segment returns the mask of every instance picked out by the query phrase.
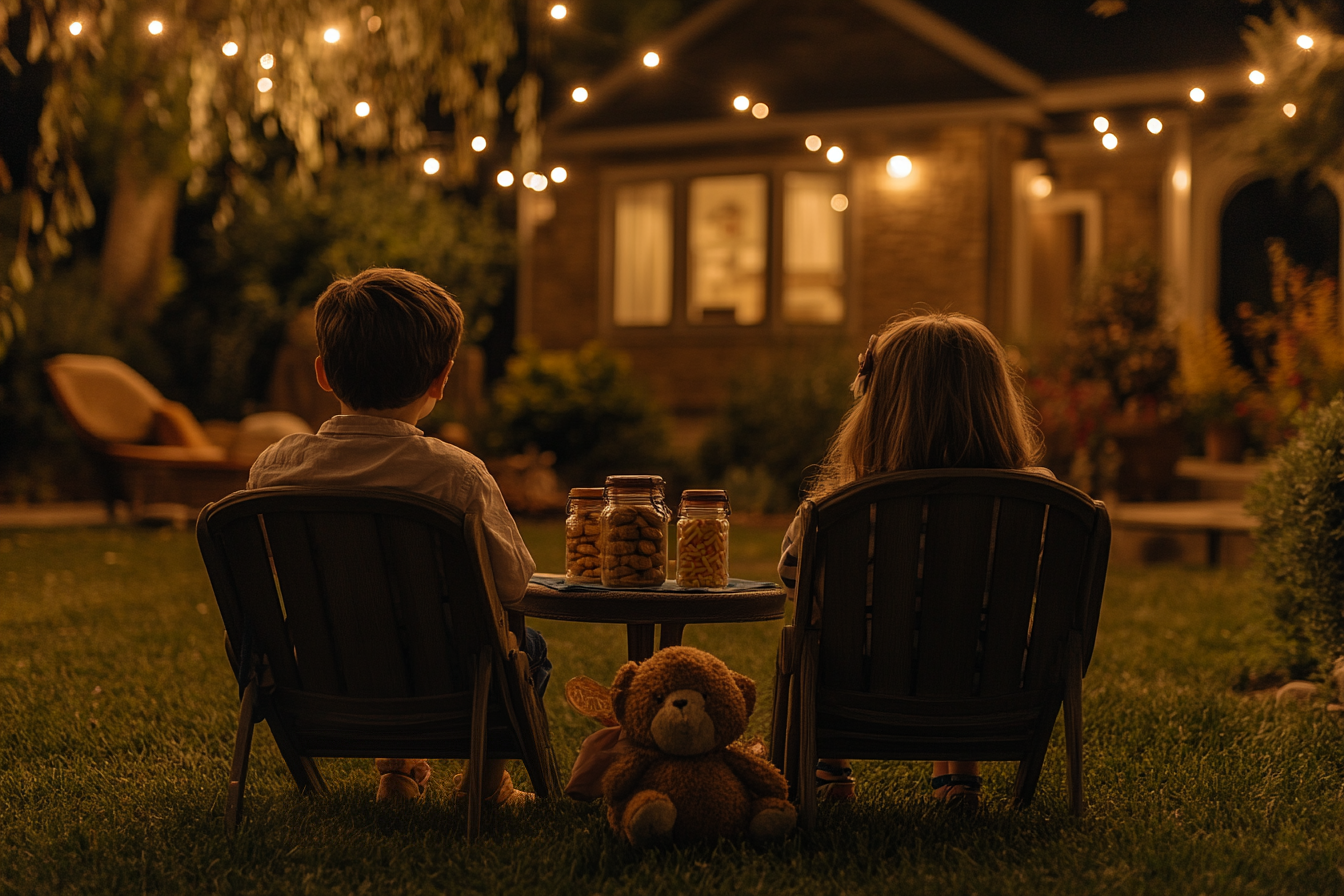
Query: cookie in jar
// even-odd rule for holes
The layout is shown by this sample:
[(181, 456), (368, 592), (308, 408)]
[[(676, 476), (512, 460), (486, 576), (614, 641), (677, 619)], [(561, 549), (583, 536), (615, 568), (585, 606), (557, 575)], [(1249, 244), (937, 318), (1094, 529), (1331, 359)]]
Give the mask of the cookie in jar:
[(569, 493), (566, 509), (566, 584), (601, 584), (601, 555), (600, 551), (601, 517), (605, 503), (604, 488), (572, 488)]
[(730, 505), (725, 491), (713, 489), (683, 490), (677, 521), (677, 552), (676, 581), (680, 587), (721, 588), (728, 584), (728, 558)]
[(668, 524), (671, 514), (665, 502), (665, 486), (661, 477), (648, 475), (607, 476), (605, 489), (606, 505), (602, 512), (601, 545), (602, 584), (611, 587), (656, 587), (666, 581)]

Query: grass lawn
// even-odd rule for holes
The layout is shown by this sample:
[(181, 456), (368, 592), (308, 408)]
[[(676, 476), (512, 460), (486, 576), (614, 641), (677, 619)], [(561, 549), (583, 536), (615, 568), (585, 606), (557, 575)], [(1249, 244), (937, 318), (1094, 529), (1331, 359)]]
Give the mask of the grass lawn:
[[(823, 808), (817, 832), (765, 851), (734, 844), (637, 854), (608, 832), (602, 807), (561, 802), (514, 814), (490, 813), (481, 843), (464, 844), (465, 812), (447, 800), (456, 763), (439, 761), (424, 804), (394, 809), (372, 803), (376, 776), (367, 760), (321, 760), (332, 796), (306, 799), (297, 793), (263, 724), (255, 740), (244, 827), (232, 842), (223, 835), (224, 789), (236, 717), (237, 695), (222, 650), (222, 626), (191, 534), (168, 530), (101, 529), (0, 532), (0, 893), (851, 893), (1335, 893), (1344, 888), (1344, 764), (1339, 721), (1320, 706), (1281, 706), (1231, 690), (1243, 670), (1271, 669), (1284, 654), (1244, 573), (1170, 568), (1114, 569), (1110, 577), (1095, 658), (1085, 685), (1087, 818), (1071, 820), (1063, 797), (1062, 721), (1035, 805), (1020, 813), (1007, 806), (1013, 767), (988, 765), (986, 812), (971, 820), (949, 816), (929, 803), (926, 765), (859, 762), (860, 800), (851, 807)], [(578, 673), (609, 681), (626, 650), (620, 627), (542, 622), (556, 670), (547, 704), (560, 763), (567, 768), (591, 725), (564, 706), (560, 683)], [(713, 651), (763, 687), (752, 730), (765, 732), (777, 623), (688, 628), (686, 642)], [(779, 532), (734, 527), (734, 574), (770, 578)], [(523, 527), (542, 569), (561, 568), (561, 526), (557, 523)]]

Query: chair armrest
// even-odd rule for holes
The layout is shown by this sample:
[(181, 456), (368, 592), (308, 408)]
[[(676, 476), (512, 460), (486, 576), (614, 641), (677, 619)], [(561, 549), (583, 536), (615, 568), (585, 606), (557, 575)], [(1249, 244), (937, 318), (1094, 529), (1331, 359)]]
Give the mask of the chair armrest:
[(164, 401), (154, 412), (154, 434), (156, 443), (160, 445), (194, 448), (215, 448), (200, 424), (188, 408), (180, 403), (172, 401)]
[(526, 642), (526, 617), (521, 611), (511, 610), (506, 610), (508, 628), (516, 640), (519, 649), (521, 650)]

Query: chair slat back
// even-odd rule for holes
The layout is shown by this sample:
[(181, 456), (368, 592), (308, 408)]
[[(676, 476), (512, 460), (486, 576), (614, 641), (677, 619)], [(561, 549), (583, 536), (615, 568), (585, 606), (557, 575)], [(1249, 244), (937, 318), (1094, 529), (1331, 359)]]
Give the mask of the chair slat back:
[[(1073, 488), (1038, 475), (1012, 471), (938, 470), (876, 476), (850, 486), (817, 504), (800, 550), (810, 556), (813, 581), (800, 588), (800, 608), (821, 629), (818, 684), (826, 690), (930, 700), (962, 700), (1041, 691), (1057, 673), (1069, 632), (1091, 626), (1084, 636), (1090, 650), (1097, 617), (1088, 585), (1104, 580), (1106, 555), (1096, 544), (1103, 531), (1104, 507)], [(819, 614), (809, 604), (821, 601)]]

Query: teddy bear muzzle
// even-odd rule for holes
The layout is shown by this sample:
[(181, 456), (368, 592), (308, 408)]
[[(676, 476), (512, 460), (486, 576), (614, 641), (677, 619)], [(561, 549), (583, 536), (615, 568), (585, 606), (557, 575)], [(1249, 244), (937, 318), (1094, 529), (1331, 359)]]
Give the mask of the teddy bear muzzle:
[(704, 695), (698, 691), (690, 689), (672, 691), (663, 700), (651, 723), (650, 732), (659, 749), (673, 755), (690, 756), (710, 752), (716, 745), (716, 736), (714, 722), (706, 710)]

